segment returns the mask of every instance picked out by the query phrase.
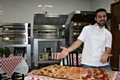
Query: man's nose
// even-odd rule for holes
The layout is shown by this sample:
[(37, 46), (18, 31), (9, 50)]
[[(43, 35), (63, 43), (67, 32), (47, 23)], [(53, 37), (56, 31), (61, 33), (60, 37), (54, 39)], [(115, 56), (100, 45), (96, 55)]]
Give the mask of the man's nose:
[(106, 17), (101, 17), (102, 20), (106, 19), (104, 18)]

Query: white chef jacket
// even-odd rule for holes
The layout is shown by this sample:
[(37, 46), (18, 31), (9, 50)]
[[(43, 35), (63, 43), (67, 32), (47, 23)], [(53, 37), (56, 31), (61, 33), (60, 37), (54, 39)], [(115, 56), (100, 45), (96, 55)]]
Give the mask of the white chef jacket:
[(78, 39), (82, 40), (84, 43), (84, 45), (82, 55), (82, 59), (81, 64), (90, 65), (90, 66), (94, 66), (98, 67), (99, 66), (103, 66), (108, 65), (108, 62), (104, 63), (104, 64), (100, 62), (100, 59), (102, 55), (103, 55), (105, 51), (105, 47), (107, 47), (111, 48), (112, 40), (112, 36), (110, 32), (104, 27), (100, 29), (97, 25), (96, 23), (95, 25), (93, 25), (85, 26), (82, 31), (78, 37)]

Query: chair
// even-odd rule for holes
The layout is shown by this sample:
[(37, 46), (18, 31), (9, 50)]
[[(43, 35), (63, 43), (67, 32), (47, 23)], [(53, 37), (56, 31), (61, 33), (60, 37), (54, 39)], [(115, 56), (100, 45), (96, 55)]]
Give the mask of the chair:
[(77, 51), (72, 51), (74, 52), (70, 52), (67, 57), (61, 60), (61, 65), (66, 66), (75, 66), (80, 67), (81, 65), (81, 60), (82, 54), (81, 54)]
[[(14, 55), (16, 56), (20, 56), (25, 57), (25, 49), (27, 48), (23, 47), (14, 47)], [(19, 74), (21, 73), (14, 72), (13, 77), (12, 75), (12, 80), (24, 80), (24, 74)]]
[(14, 73), (12, 76), (12, 80), (24, 80), (24, 74), (19, 73), (15, 72)]
[(23, 56), (24, 58), (25, 52), (25, 47), (14, 47), (14, 55), (17, 56)]
[(24, 80), (24, 74), (19, 74), (21, 73), (14, 72), (11, 78), (9, 78), (9, 77), (6, 73), (0, 74), (0, 80)]

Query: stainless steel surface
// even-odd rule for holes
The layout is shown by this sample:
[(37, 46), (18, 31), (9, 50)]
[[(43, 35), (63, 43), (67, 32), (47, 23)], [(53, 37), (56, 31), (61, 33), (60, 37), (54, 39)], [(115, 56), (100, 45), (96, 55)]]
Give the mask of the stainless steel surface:
[(26, 51), (27, 63), (30, 68), (31, 66), (31, 44), (6, 44), (8, 45), (3, 45), (3, 47), (26, 47)]
[(45, 30), (51, 30), (62, 29), (62, 25), (34, 25), (34, 29), (37, 30), (35, 29), (42, 30), (40, 29)]
[(66, 15), (60, 15), (46, 14), (35, 14), (34, 17), (34, 23), (33, 30), (34, 38), (49, 38), (47, 39), (51, 38), (54, 39), (55, 38), (59, 38), (57, 39), (62, 38), (64, 37), (64, 32), (65, 26), (68, 16)]
[(12, 33), (19, 32), (17, 33), (26, 32), (24, 25), (12, 26), (13, 25), (8, 26), (10, 25), (7, 26), (6, 24), (4, 27), (3, 25), (3, 32), (10, 33), (8, 32)]
[[(34, 62), (34, 66), (38, 66), (38, 63), (44, 63), (44, 60), (43, 62), (39, 61), (38, 62), (38, 57), (39, 51), (41, 48), (42, 47), (46, 44), (42, 45), (38, 43), (41, 42), (41, 43), (44, 42), (55, 42), (56, 45), (55, 45), (53, 49), (55, 49), (53, 51), (56, 52), (58, 51), (55, 50), (57, 47), (61, 47), (57, 45), (57, 42), (61, 42), (61, 46), (65, 46), (65, 39), (42, 39), (36, 38), (34, 39), (33, 40), (33, 57), (34, 61), (32, 62)], [(52, 48), (52, 45), (47, 45), (47, 47), (51, 46)], [(54, 61), (49, 61), (49, 63), (52, 63)], [(43, 49), (42, 48), (42, 50), (43, 50)], [(46, 62), (45, 61), (45, 63), (46, 63)]]
[(63, 30), (62, 26), (63, 25), (34, 25), (34, 38), (61, 38), (62, 36), (62, 31), (63, 33), (62, 28)]
[(68, 16), (69, 15), (63, 15), (47, 14), (34, 14), (34, 20), (33, 33), (34, 37), (33, 42), (33, 49), (34, 65), (37, 66), (38, 66), (38, 63), (44, 63), (48, 62), (49, 63), (53, 63), (57, 61), (39, 61), (38, 59), (38, 55), (39, 53), (43, 53), (44, 52), (43, 49), (48, 47), (53, 49), (53, 52), (57, 52), (60, 51), (60, 47), (59, 49), (57, 48), (61, 45), (65, 46), (65, 40), (64, 38), (65, 34), (64, 36), (65, 30), (65, 28), (66, 24), (65, 26)]
[(65, 24), (68, 17), (68, 15), (64, 15), (52, 14), (34, 14), (34, 24), (39, 25), (61, 25)]
[(20, 34), (4, 34), (3, 36), (3, 40), (2, 41), (9, 44), (10, 43), (18, 43), (18, 42), (22, 44), (24, 42), (26, 42), (26, 35), (22, 34), (24, 35)]
[(31, 40), (28, 38), (32, 37), (30, 35), (30, 24), (28, 23), (6, 23), (2, 24), (2, 42), (5, 44), (27, 44), (31, 41), (28, 41), (28, 39)]

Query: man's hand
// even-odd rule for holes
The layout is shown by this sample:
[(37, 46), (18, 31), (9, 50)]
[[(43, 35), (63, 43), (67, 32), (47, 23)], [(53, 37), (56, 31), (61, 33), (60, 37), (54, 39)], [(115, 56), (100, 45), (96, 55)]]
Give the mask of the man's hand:
[(59, 59), (65, 58), (69, 53), (69, 50), (66, 48), (62, 46), (59, 47), (63, 50), (62, 51), (59, 55)]
[(69, 53), (69, 52), (73, 51), (80, 46), (80, 45), (84, 42), (78, 39), (68, 48), (66, 48), (61, 46), (59, 47), (63, 50), (62, 51), (59, 55), (59, 59), (65, 58)]
[(110, 57), (113, 55), (111, 54), (105, 54), (103, 55), (102, 56), (100, 60), (101, 63), (106, 63), (109, 56)]

